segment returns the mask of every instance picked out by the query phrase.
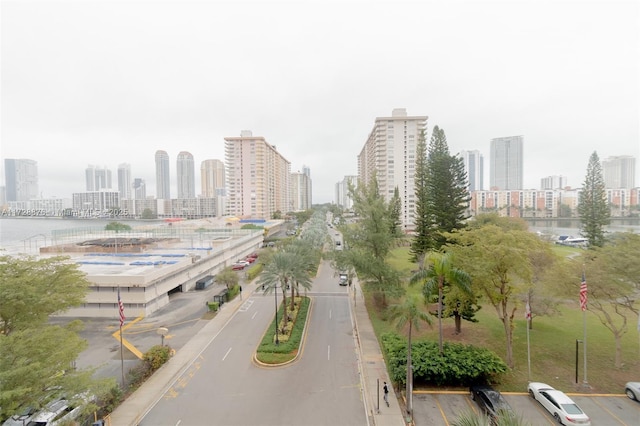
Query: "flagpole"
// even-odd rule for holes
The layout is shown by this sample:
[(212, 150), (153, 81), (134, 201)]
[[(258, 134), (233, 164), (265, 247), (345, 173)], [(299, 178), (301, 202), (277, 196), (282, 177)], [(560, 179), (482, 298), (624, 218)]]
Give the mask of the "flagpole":
[(528, 381), (531, 381), (531, 368), (530, 345), (530, 329), (531, 313), (529, 299), (527, 300), (526, 311), (526, 325), (527, 345), (527, 349), (528, 371)]
[(122, 327), (122, 323), (120, 326), (120, 333), (119, 331), (120, 337), (120, 348), (121, 364), (122, 384), (122, 388), (124, 391), (125, 387), (125, 379), (124, 368), (123, 347)]
[(586, 277), (583, 264), (583, 273), (581, 287), (584, 287), (584, 302), (581, 307), (583, 312), (583, 369), (584, 373), (583, 384), (584, 387), (589, 387), (587, 379), (587, 333), (586, 318), (587, 296), (587, 288)]

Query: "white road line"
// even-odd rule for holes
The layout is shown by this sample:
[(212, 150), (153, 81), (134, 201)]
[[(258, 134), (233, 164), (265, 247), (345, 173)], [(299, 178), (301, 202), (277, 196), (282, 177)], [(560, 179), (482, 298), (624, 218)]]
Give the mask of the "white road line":
[(330, 310), (329, 313), (329, 317), (331, 320), (332, 316), (332, 310)]
[(256, 311), (251, 318), (252, 320), (256, 317), (257, 313)]
[(328, 360), (330, 360), (330, 346), (329, 344), (327, 354)]
[(179, 426), (181, 422), (181, 420), (179, 420), (176, 424), (176, 426)]
[(224, 361), (231, 351), (233, 349), (230, 347), (223, 358), (222, 357), (222, 361)]

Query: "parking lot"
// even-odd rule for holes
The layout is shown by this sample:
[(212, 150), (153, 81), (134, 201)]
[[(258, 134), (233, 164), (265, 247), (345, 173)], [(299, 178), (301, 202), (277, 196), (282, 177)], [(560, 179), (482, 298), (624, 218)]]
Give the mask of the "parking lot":
[[(415, 425), (420, 426), (450, 426), (460, 413), (472, 410), (477, 413), (479, 409), (477, 405), (471, 398), (469, 392), (439, 392), (415, 391), (413, 402)], [(572, 399), (589, 415), (592, 425), (612, 426), (616, 425), (635, 426), (640, 425), (640, 403), (632, 401), (623, 395), (604, 395), (600, 396), (575, 394), (569, 394)], [(521, 414), (523, 419), (533, 426), (552, 425), (557, 425), (553, 418), (540, 404), (525, 393), (502, 393), (515, 412)]]

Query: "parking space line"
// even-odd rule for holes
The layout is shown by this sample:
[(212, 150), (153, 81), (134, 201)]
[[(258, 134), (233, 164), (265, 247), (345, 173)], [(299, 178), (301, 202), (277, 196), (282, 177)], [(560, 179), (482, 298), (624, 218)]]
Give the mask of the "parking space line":
[(626, 423), (623, 421), (611, 411), (597, 401), (597, 398), (591, 398), (591, 402), (595, 403), (597, 405), (609, 414), (621, 424), (624, 426), (626, 426)]
[(434, 399), (440, 413), (446, 425), (446, 426), (450, 426), (450, 425), (445, 414), (439, 401), (438, 396), (437, 394), (434, 394)]

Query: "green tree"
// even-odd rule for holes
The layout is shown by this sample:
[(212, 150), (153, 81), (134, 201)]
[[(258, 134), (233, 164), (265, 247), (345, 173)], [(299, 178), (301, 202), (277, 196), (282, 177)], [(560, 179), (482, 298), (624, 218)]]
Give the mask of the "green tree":
[(403, 236), (401, 216), (402, 204), (399, 194), (398, 186), (394, 189), (394, 193), (389, 203), (390, 235), (396, 238), (400, 238)]
[(581, 262), (574, 262), (573, 269), (575, 278), (573, 288), (568, 289), (574, 297), (578, 294), (576, 289), (580, 275), (580, 263), (584, 265), (588, 287), (588, 298), (587, 309), (599, 319), (602, 325), (613, 334), (615, 351), (614, 364), (617, 369), (622, 367), (622, 338), (629, 330), (629, 324), (634, 328), (640, 307), (640, 303), (637, 299), (637, 291), (640, 287), (640, 235), (628, 232), (619, 234), (603, 247), (599, 247), (589, 251), (581, 256)]
[(604, 227), (610, 223), (610, 210), (608, 206), (607, 199), (600, 161), (595, 150), (590, 157), (586, 175), (582, 190), (579, 196), (579, 202), (577, 208), (582, 227), (582, 236), (588, 240), (589, 247), (601, 247), (604, 245), (605, 235)]
[(216, 276), (216, 281), (221, 284), (225, 285), (228, 290), (239, 284), (239, 279), (238, 274), (229, 267), (227, 267), (218, 274)]
[(404, 290), (401, 284), (400, 274), (390, 266), (387, 260), (391, 249), (395, 242), (396, 236), (391, 234), (391, 219), (389, 215), (389, 207), (380, 193), (376, 177), (374, 176), (369, 184), (358, 183), (357, 189), (350, 185), (349, 193), (354, 202), (353, 207), (354, 212), (359, 219), (354, 225), (341, 228), (344, 240), (349, 249), (345, 250), (343, 261), (347, 264), (352, 266), (366, 289), (372, 291), (376, 302), (386, 305), (386, 296), (397, 297), (402, 295)]
[(410, 278), (410, 284), (414, 284), (419, 282), (423, 283), (423, 293), (428, 301), (429, 296), (437, 292), (438, 296), (438, 301), (437, 312), (439, 332), (439, 348), (441, 355), (443, 352), (443, 337), (442, 318), (443, 292), (445, 286), (453, 286), (461, 290), (466, 294), (471, 295), (470, 282), (470, 276), (464, 271), (454, 267), (452, 254), (448, 253), (431, 252), (427, 256), (426, 261), (427, 269), (421, 268)]
[(110, 222), (105, 226), (105, 230), (109, 230), (118, 232), (123, 231), (127, 231), (131, 230), (131, 226), (118, 222)]
[(82, 304), (89, 289), (89, 283), (86, 279), (84, 273), (79, 270), (77, 264), (68, 262), (68, 257), (60, 256), (38, 259), (30, 257), (19, 258), (3, 255), (0, 259), (0, 334), (9, 335), (14, 331), (37, 327), (45, 323), (50, 315)]
[(142, 213), (141, 215), (141, 219), (156, 219), (157, 217), (157, 215), (153, 213), (153, 212), (151, 209), (147, 208), (145, 208)]
[(435, 125), (428, 149), (424, 178), (421, 171), (420, 176), (424, 181), (424, 188), (417, 189), (417, 196), (426, 197), (418, 202), (424, 203), (423, 211), (425, 224), (421, 224), (421, 231), (427, 233), (423, 235), (416, 235), (415, 239), (420, 238), (420, 243), (416, 242), (413, 247), (416, 252), (419, 246), (424, 245), (429, 249), (439, 250), (448, 243), (447, 234), (455, 230), (464, 228), (465, 222), (468, 218), (466, 212), (468, 208), (470, 197), (468, 190), (467, 178), (462, 159), (450, 154), (444, 130)]
[(415, 297), (407, 296), (403, 303), (389, 306), (389, 317), (391, 321), (395, 323), (397, 330), (401, 331), (408, 324), (407, 334), (408, 338), (407, 355), (406, 393), (408, 401), (408, 406), (407, 410), (409, 415), (413, 416), (412, 403), (412, 389), (413, 385), (412, 362), (412, 328), (419, 330), (420, 322), (425, 322), (431, 326), (431, 316), (425, 312), (421, 311), (418, 303)]
[(284, 251), (297, 261), (291, 271), (290, 281), (292, 285), (290, 287), (291, 292), (290, 297), (290, 309), (294, 310), (295, 295), (297, 291), (299, 295), (299, 288), (301, 287), (307, 290), (311, 289), (311, 274), (315, 274), (315, 270), (317, 266), (316, 262), (314, 261), (315, 257), (310, 243), (306, 240), (300, 239), (296, 239), (290, 244), (284, 247)]
[(442, 317), (445, 318), (454, 317), (455, 333), (460, 335), (461, 331), (461, 321), (478, 322), (474, 315), (482, 308), (477, 303), (477, 296), (471, 292), (467, 292), (460, 289), (456, 286), (446, 286), (443, 291), (443, 306)]
[(424, 131), (421, 131), (416, 148), (414, 183), (416, 193), (415, 204), (415, 235), (412, 240), (410, 251), (412, 261), (422, 264), (423, 257), (428, 252), (431, 247), (431, 223), (428, 214), (427, 202), (428, 200), (428, 185), (426, 137)]
[(286, 291), (292, 284), (299, 272), (299, 264), (294, 253), (280, 250), (271, 257), (270, 261), (266, 264), (258, 282), (265, 290), (265, 293), (270, 293), (277, 290), (277, 288), (281, 288), (283, 297), (283, 314), (286, 319), (287, 315), (287, 300)]
[(515, 315), (532, 284), (533, 276), (532, 259), (536, 252), (549, 250), (548, 246), (534, 234), (527, 231), (498, 226), (493, 223), (480, 227), (471, 226), (467, 229), (459, 231), (453, 236), (456, 244), (449, 247), (462, 268), (472, 277), (474, 292), (482, 294), (494, 308), (504, 328), (506, 345), (506, 362), (509, 367), (514, 368), (513, 351), (512, 345)]

